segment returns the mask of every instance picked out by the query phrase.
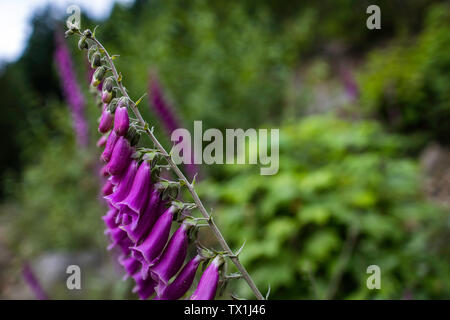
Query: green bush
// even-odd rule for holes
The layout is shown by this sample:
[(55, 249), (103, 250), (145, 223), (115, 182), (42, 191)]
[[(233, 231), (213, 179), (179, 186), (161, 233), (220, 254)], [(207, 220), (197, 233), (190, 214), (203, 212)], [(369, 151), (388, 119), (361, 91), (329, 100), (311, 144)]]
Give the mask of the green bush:
[[(376, 122), (362, 122), (354, 123), (327, 116), (305, 118), (298, 123), (282, 127), (280, 131), (280, 172), (273, 176), (260, 176), (254, 167), (228, 168), (225, 179), (215, 182), (206, 181), (199, 185), (201, 195), (210, 201), (214, 216), (227, 239), (238, 249), (246, 238), (246, 245), (241, 255), (242, 262), (250, 271), (260, 288), (265, 289), (270, 284), (273, 298), (401, 298), (410, 291), (414, 298), (436, 298), (449, 297), (450, 273), (444, 262), (444, 243), (437, 240), (449, 231), (448, 225), (441, 225), (445, 220), (440, 211), (426, 202), (420, 192), (420, 176), (416, 162), (402, 156), (410, 145), (406, 138), (385, 133)], [(366, 268), (373, 264), (380, 265), (382, 274), (382, 290), (368, 290), (366, 286)], [(251, 296), (243, 280), (234, 290), (245, 296)]]
[(388, 122), (393, 128), (406, 132), (426, 132), (431, 137), (448, 144), (450, 133), (450, 92), (448, 88), (450, 81), (450, 12), (448, 4), (431, 7), (427, 17), (425, 27), (415, 42), (406, 44), (400, 41), (387, 48), (375, 51), (370, 55), (366, 70), (361, 77), (362, 105)]

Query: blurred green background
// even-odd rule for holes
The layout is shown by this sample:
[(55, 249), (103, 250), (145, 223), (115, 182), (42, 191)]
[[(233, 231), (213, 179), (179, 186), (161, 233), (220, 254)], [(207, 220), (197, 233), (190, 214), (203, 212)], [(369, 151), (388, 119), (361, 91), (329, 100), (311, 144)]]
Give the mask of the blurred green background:
[[(266, 0), (234, 1), (208, 1), (138, 0), (129, 6), (115, 5), (110, 16), (102, 22), (82, 16), (82, 28), (92, 28), (98, 24), (97, 36), (112, 54), (120, 54), (116, 64), (132, 97), (136, 99), (148, 90), (149, 71), (156, 69), (166, 97), (171, 101), (183, 127), (192, 129), (194, 120), (203, 120), (203, 128), (280, 128), (280, 170), (276, 176), (260, 176), (257, 166), (227, 165), (201, 166), (198, 189), (232, 247), (237, 249), (247, 240), (240, 258), (264, 293), (271, 284), (271, 299), (450, 299), (450, 293), (450, 138), (450, 7), (447, 1), (412, 0), (408, 1), (280, 1)], [(78, 80), (87, 101), (86, 114), (89, 121), (91, 141), (88, 149), (82, 150), (76, 144), (68, 107), (63, 98), (53, 56), (55, 31), (63, 25), (61, 16), (55, 17), (50, 7), (36, 12), (26, 50), (18, 61), (1, 66), (0, 79), (1, 106), (0, 203), (0, 299), (33, 298), (20, 273), (24, 261), (31, 261), (50, 298), (72, 299), (87, 298), (135, 298), (130, 292), (131, 283), (122, 281), (113, 257), (107, 251), (101, 216), (105, 210), (99, 199), (97, 132), (98, 111), (89, 92), (87, 65), (73, 38), (67, 40), (76, 68)], [(83, 290), (74, 293), (65, 288), (65, 262), (83, 265)], [(166, 148), (171, 145), (163, 126), (147, 100), (140, 107)], [(381, 9), (381, 30), (366, 29), (366, 7), (377, 3)], [(374, 264), (381, 267), (381, 290), (368, 290), (366, 267)], [(253, 297), (243, 280), (235, 280), (226, 288), (223, 297), (228, 298), (231, 293), (248, 298)], [(210, 234), (205, 230), (200, 235), (203, 242), (217, 247)]]

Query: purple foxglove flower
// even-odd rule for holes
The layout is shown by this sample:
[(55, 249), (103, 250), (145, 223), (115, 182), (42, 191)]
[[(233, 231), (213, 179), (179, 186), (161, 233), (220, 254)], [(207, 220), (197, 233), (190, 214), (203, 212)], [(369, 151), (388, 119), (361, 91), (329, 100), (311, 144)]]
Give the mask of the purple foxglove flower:
[(190, 224), (182, 223), (181, 225), (173, 235), (164, 251), (154, 264), (150, 269), (151, 277), (158, 283), (157, 287), (157, 291), (168, 284), (169, 280), (178, 272), (184, 261), (186, 256), (188, 244), (188, 237), (187, 232), (191, 226)]
[(111, 208), (106, 214), (106, 215), (102, 217), (103, 220), (108, 229), (113, 229), (118, 227), (117, 223), (115, 222), (118, 211), (117, 209), (113, 209)]
[(160, 196), (159, 191), (153, 190), (145, 209), (142, 214), (138, 216), (133, 218), (130, 224), (123, 227), (123, 229), (127, 232), (128, 236), (133, 242), (137, 243), (145, 237), (152, 228), (156, 221), (161, 215), (164, 211), (164, 206), (165, 202), (160, 200)]
[(97, 147), (99, 148), (105, 145), (106, 145), (107, 137), (106, 133), (105, 135), (102, 135), (99, 139), (96, 144)]
[(123, 255), (125, 256), (129, 256), (131, 253), (131, 251), (130, 247), (132, 247), (134, 245), (132, 241), (127, 237), (123, 238), (117, 245), (121, 250)]
[(115, 111), (114, 124), (114, 130), (118, 136), (124, 136), (128, 132), (129, 126), (129, 119), (126, 100), (122, 99), (119, 102)]
[(180, 298), (188, 291), (192, 284), (195, 277), (196, 272), (201, 261), (202, 261), (202, 256), (198, 255), (195, 257), (186, 264), (177, 276), (172, 283), (166, 286), (157, 286), (156, 288), (157, 296), (154, 300), (176, 300)]
[(101, 159), (105, 162), (109, 162), (116, 143), (117, 142), (119, 137), (116, 135), (115, 131), (111, 131), (111, 132), (108, 137), (105, 148), (101, 156)]
[(131, 156), (133, 151), (132, 146), (131, 148), (130, 143), (125, 137), (119, 137), (119, 138), (115, 145), (112, 153), (111, 158), (107, 165), (107, 171), (112, 175), (117, 175), (121, 173), (129, 164), (131, 160)]
[(143, 161), (140, 165), (133, 182), (132, 188), (126, 198), (118, 204), (120, 208), (126, 206), (132, 210), (139, 214), (143, 211), (145, 205), (150, 191), (151, 185), (151, 169), (150, 165), (147, 161)]
[(122, 225), (126, 225), (130, 224), (137, 214), (137, 213), (125, 206), (125, 207), (120, 208), (116, 220), (117, 223)]
[(140, 299), (143, 300), (148, 299), (154, 292), (154, 288), (155, 284), (152, 278), (144, 279), (141, 274), (141, 273), (138, 272), (132, 276), (136, 283), (136, 285), (133, 289), (132, 292), (134, 293), (138, 293)]
[(83, 95), (78, 84), (73, 66), (71, 56), (63, 35), (60, 31), (55, 34), (55, 50), (54, 55), (57, 69), (59, 74), (64, 97), (67, 102), (71, 112), (72, 120), (78, 144), (85, 149), (88, 145), (89, 140), (88, 127), (88, 122), (86, 121), (84, 113), (85, 103)]
[(195, 291), (190, 298), (190, 300), (210, 300), (214, 299), (216, 292), (218, 284), (219, 276), (219, 267), (223, 264), (223, 259), (221, 256), (217, 256), (214, 259), (206, 269), (203, 274)]
[(148, 274), (148, 269), (161, 252), (166, 244), (167, 240), (169, 236), (171, 224), (176, 207), (172, 206), (164, 212), (158, 219), (150, 232), (148, 236), (141, 244), (131, 248), (133, 256), (137, 259), (142, 263), (142, 270), (143, 278), (146, 278)]
[(104, 198), (113, 206), (119, 208), (117, 204), (127, 197), (128, 194), (132, 187), (136, 172), (137, 172), (138, 164), (135, 160), (132, 160), (126, 171), (124, 172), (123, 177), (120, 181), (114, 193)]
[(98, 130), (100, 133), (104, 133), (108, 132), (111, 128), (113, 121), (113, 114), (112, 114), (107, 106), (108, 105), (104, 105), (99, 125)]
[(113, 193), (113, 189), (114, 185), (109, 181), (107, 181), (103, 187), (102, 190), (102, 194), (105, 196), (107, 196)]
[(108, 247), (107, 249), (110, 250), (120, 244), (123, 239), (128, 237), (125, 231), (118, 227), (115, 228), (109, 229), (104, 232), (110, 237), (111, 243)]
[(119, 259), (119, 263), (124, 267), (126, 273), (123, 279), (125, 280), (126, 279), (130, 276), (134, 275), (139, 269), (141, 265), (139, 261), (134, 258), (130, 256), (128, 257), (123, 257)]

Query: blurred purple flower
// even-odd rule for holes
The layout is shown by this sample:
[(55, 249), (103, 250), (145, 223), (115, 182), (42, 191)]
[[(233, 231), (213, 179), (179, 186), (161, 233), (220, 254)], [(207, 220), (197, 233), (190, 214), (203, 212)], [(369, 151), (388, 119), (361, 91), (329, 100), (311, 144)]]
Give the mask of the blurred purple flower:
[(76, 79), (71, 58), (70, 53), (65, 43), (63, 33), (57, 32), (55, 35), (55, 44), (56, 46), (54, 54), (57, 69), (59, 74), (64, 97), (69, 106), (71, 112), (73, 124), (78, 144), (85, 149), (88, 145), (89, 140), (88, 133), (88, 125), (84, 113), (85, 101)]
[[(151, 71), (150, 73), (149, 94), (150, 104), (153, 108), (155, 112), (162, 122), (169, 135), (171, 135), (173, 131), (181, 127), (178, 118), (173, 110), (173, 108), (169, 101), (165, 98), (163, 90), (158, 78), (156, 71)], [(185, 168), (189, 177), (193, 178), (198, 171), (198, 169), (193, 160), (193, 152), (192, 157), (190, 164), (185, 164)], [(181, 140), (177, 143), (183, 143)]]
[(38, 300), (49, 300), (49, 299), (35, 275), (28, 263), (23, 264), (22, 274), (23, 276), (25, 281), (33, 292), (35, 296)]

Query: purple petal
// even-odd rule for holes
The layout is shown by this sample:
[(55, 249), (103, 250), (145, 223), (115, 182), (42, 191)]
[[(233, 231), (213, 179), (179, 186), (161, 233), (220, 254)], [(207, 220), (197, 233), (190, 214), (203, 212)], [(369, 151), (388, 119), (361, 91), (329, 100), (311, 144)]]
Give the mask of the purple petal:
[(98, 130), (100, 133), (104, 133), (108, 132), (111, 128), (113, 120), (113, 116), (107, 107), (103, 109), (99, 125)]
[(153, 226), (156, 221), (160, 216), (163, 211), (163, 203), (160, 199), (159, 191), (153, 190), (152, 195), (149, 199), (145, 209), (142, 214), (133, 219), (130, 224), (126, 225), (123, 229), (127, 232), (128, 236), (133, 242), (137, 243), (145, 236), (146, 236)]
[[(114, 193), (104, 198), (110, 203), (110, 204), (118, 208), (120, 207), (117, 204), (126, 198), (131, 189), (138, 167), (138, 163), (134, 160), (132, 160), (126, 171), (124, 171), (123, 177), (120, 181)], [(119, 175), (115, 176), (118, 177)]]
[(218, 284), (219, 276), (219, 267), (222, 263), (223, 259), (221, 256), (217, 256), (210, 264), (206, 269), (203, 274), (195, 291), (189, 300), (210, 300), (214, 299), (216, 292)]
[(143, 276), (139, 272), (132, 276), (136, 283), (136, 285), (133, 289), (132, 292), (134, 293), (138, 293), (140, 299), (143, 300), (148, 299), (154, 292), (154, 288), (155, 284), (152, 278), (145, 279), (141, 277)]
[[(139, 245), (131, 248), (133, 256), (140, 261), (143, 265), (144, 272), (145, 273), (146, 269), (145, 263), (150, 264), (157, 258), (163, 249), (166, 243), (169, 236), (173, 215), (176, 209), (173, 205), (170, 208), (166, 210), (156, 222), (147, 238)], [(144, 279), (148, 275), (144, 273)]]
[(107, 165), (107, 171), (112, 175), (117, 175), (121, 173), (128, 165), (131, 161), (132, 149), (128, 140), (123, 137), (119, 137), (119, 138), (115, 145), (112, 153), (111, 158)]
[(152, 278), (158, 283), (158, 287), (166, 286), (171, 278), (173, 276), (178, 272), (184, 261), (187, 253), (188, 239), (187, 232), (190, 226), (184, 223), (183, 223), (172, 236), (165, 250), (150, 269)]
[(122, 202), (118, 203), (119, 207), (127, 206), (134, 211), (139, 214), (142, 212), (150, 191), (151, 176), (151, 170), (150, 165), (147, 161), (143, 161), (139, 167), (134, 180), (131, 190), (127, 196)]
[(128, 132), (129, 126), (129, 118), (127, 108), (125, 107), (118, 106), (116, 109), (115, 113), (114, 122), (114, 130), (118, 136), (123, 136)]
[(176, 300), (182, 297), (190, 288), (195, 277), (196, 272), (200, 263), (202, 259), (201, 256), (198, 255), (195, 257), (186, 264), (177, 276), (172, 283), (166, 286), (162, 286), (158, 285), (156, 288), (157, 296), (158, 294), (157, 300)]

